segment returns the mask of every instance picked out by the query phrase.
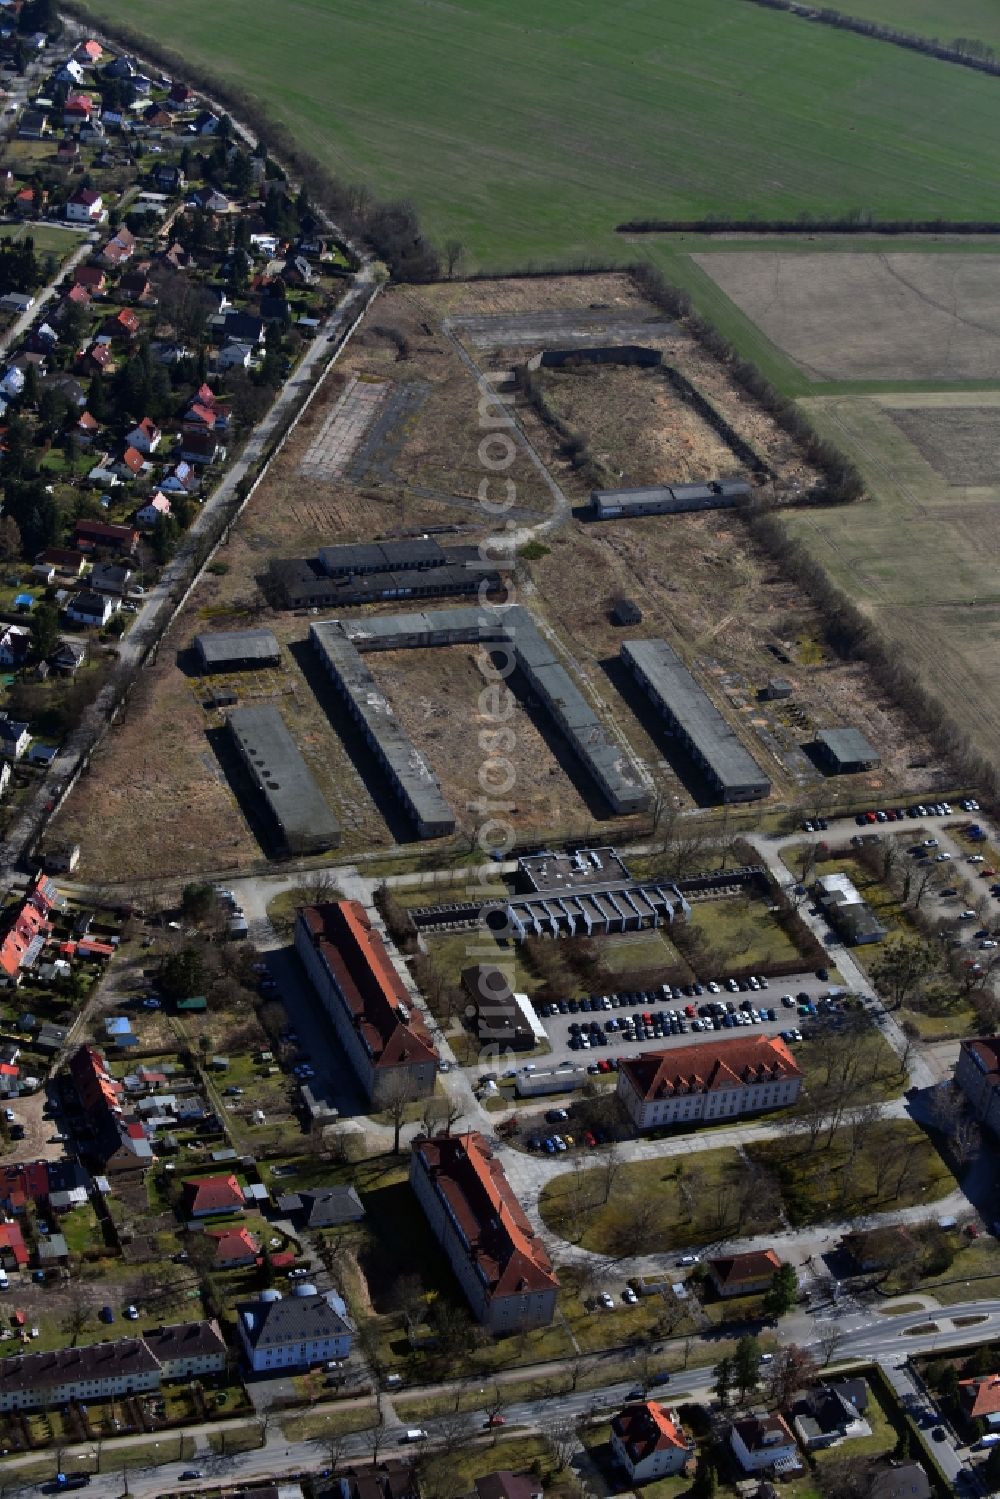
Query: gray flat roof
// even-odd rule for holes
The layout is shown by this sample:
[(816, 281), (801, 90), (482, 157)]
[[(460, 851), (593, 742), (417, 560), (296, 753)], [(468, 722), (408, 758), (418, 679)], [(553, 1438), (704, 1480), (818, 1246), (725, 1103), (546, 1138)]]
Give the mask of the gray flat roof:
[(280, 657), (280, 648), (274, 633), (268, 629), (245, 630), (207, 633), (198, 635), (195, 640), (195, 644), (206, 666), (224, 665), (229, 661), (258, 660), (263, 664)]
[(878, 762), (880, 758), (878, 752), (860, 731), (852, 727), (841, 727), (817, 731), (817, 738), (837, 760), (843, 763), (862, 762)]
[(272, 815), (289, 845), (332, 845), (339, 841), (340, 829), (277, 708), (270, 705), (237, 708), (228, 715), (228, 727)]
[[(309, 630), (312, 643), (353, 704), (367, 731), (379, 746), (387, 769), (419, 823), (433, 825), (446, 823), (454, 827), (454, 816), (444, 796), (439, 783), (427, 762), (412, 743), (345, 630), (337, 620), (314, 623)], [(385, 622), (372, 620), (365, 623)]]
[(696, 681), (677, 653), (662, 639), (626, 641), (621, 648), (622, 660), (652, 689), (722, 789), (770, 784), (764, 773), (715, 705)]

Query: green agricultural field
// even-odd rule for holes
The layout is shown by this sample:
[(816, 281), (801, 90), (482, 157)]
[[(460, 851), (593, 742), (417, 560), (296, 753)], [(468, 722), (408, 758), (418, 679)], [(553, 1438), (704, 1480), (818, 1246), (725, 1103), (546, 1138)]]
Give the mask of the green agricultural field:
[[(195, 0), (132, 0), (126, 22), (253, 99), (331, 170), (384, 196), (410, 197), (435, 242), (457, 237), (478, 265), (501, 268), (589, 259), (628, 260), (636, 251), (612, 232), (617, 221), (640, 216), (823, 214), (863, 209), (884, 217), (994, 217), (1000, 196), (1000, 140), (995, 129), (997, 80), (735, 0), (629, 0), (612, 7), (589, 0), (451, 0), (388, 0), (376, 7), (359, 0), (291, 0), (277, 11), (264, 0), (221, 0), (209, 12)], [(87, 0), (92, 15), (113, 25), (123, 19), (117, 0)]]

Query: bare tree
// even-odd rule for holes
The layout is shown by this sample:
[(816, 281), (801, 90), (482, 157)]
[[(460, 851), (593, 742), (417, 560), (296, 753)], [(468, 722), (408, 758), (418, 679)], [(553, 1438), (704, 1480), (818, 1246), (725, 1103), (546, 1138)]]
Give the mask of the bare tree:
[(380, 1401), (377, 1410), (377, 1420), (367, 1431), (368, 1445), (372, 1455), (371, 1460), (373, 1466), (377, 1466), (379, 1457), (388, 1435), (388, 1421)]
[(347, 1436), (332, 1429), (315, 1438), (315, 1444), (319, 1449), (331, 1474), (335, 1475), (343, 1461), (347, 1450)]
[(415, 1099), (414, 1083), (407, 1077), (398, 1073), (387, 1079), (380, 1091), (378, 1102), (381, 1111), (387, 1114), (393, 1130), (393, 1154), (400, 1154), (401, 1134), (409, 1106)]
[(843, 1330), (836, 1322), (828, 1321), (819, 1325), (817, 1340), (823, 1359), (823, 1367), (830, 1364), (843, 1339)]
[(546, 1435), (554, 1466), (557, 1473), (569, 1468), (571, 1461), (579, 1442), (575, 1428), (572, 1423), (561, 1422), (547, 1430)]
[(487, 1421), (493, 1432), (492, 1445), (496, 1446), (497, 1438), (497, 1430), (500, 1423), (497, 1419), (502, 1413), (508, 1403), (506, 1396), (499, 1382), (495, 1382), (487, 1395), (485, 1406)]
[(602, 1203), (606, 1204), (609, 1199), (617, 1176), (622, 1164), (622, 1153), (616, 1141), (608, 1146), (603, 1156), (601, 1165), (602, 1175)]
[(445, 260), (448, 279), (452, 279), (465, 253), (464, 246), (459, 239), (449, 239), (445, 245)]

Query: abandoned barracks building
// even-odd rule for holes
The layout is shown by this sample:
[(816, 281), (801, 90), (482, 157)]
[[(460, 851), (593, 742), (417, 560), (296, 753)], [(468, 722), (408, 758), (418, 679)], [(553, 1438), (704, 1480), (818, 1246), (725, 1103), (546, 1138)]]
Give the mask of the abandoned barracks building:
[(341, 831), (287, 727), (279, 710), (271, 704), (234, 709), (229, 715), (226, 723), (229, 736), (257, 789), (280, 852), (290, 855), (320, 851), (334, 847), (340, 842)]
[(273, 563), (271, 573), (275, 590), (288, 608), (345, 606), (384, 600), (430, 598), (477, 593), (482, 585), (490, 592), (503, 589), (503, 577), (496, 563), (484, 559), (477, 545), (443, 546), (428, 536), (413, 539), (338, 545), (321, 548), (316, 559), (292, 559)]
[(709, 781), (723, 803), (744, 802), (768, 797), (772, 788), (770, 781), (672, 647), (662, 639), (628, 641), (622, 645), (620, 655), (622, 662), (665, 720), (669, 732), (676, 735)]
[(406, 734), (361, 657), (365, 652), (471, 643), (509, 645), (524, 681), (552, 718), (616, 814), (637, 812), (649, 805), (649, 794), (634, 763), (602, 724), (571, 675), (525, 609), (517, 606), (498, 612), (494, 621), (473, 607), (322, 622), (311, 626), (310, 639), (327, 673), (361, 729), (421, 837), (433, 837), (454, 831), (455, 819), (435, 775)]

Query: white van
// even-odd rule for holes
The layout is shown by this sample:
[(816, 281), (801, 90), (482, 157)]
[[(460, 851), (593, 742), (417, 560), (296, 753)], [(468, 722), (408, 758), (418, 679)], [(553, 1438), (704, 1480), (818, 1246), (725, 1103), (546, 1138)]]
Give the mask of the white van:
[(410, 1429), (406, 1430), (403, 1440), (407, 1443), (415, 1443), (428, 1440), (428, 1434), (426, 1430), (417, 1428), (419, 1429)]

